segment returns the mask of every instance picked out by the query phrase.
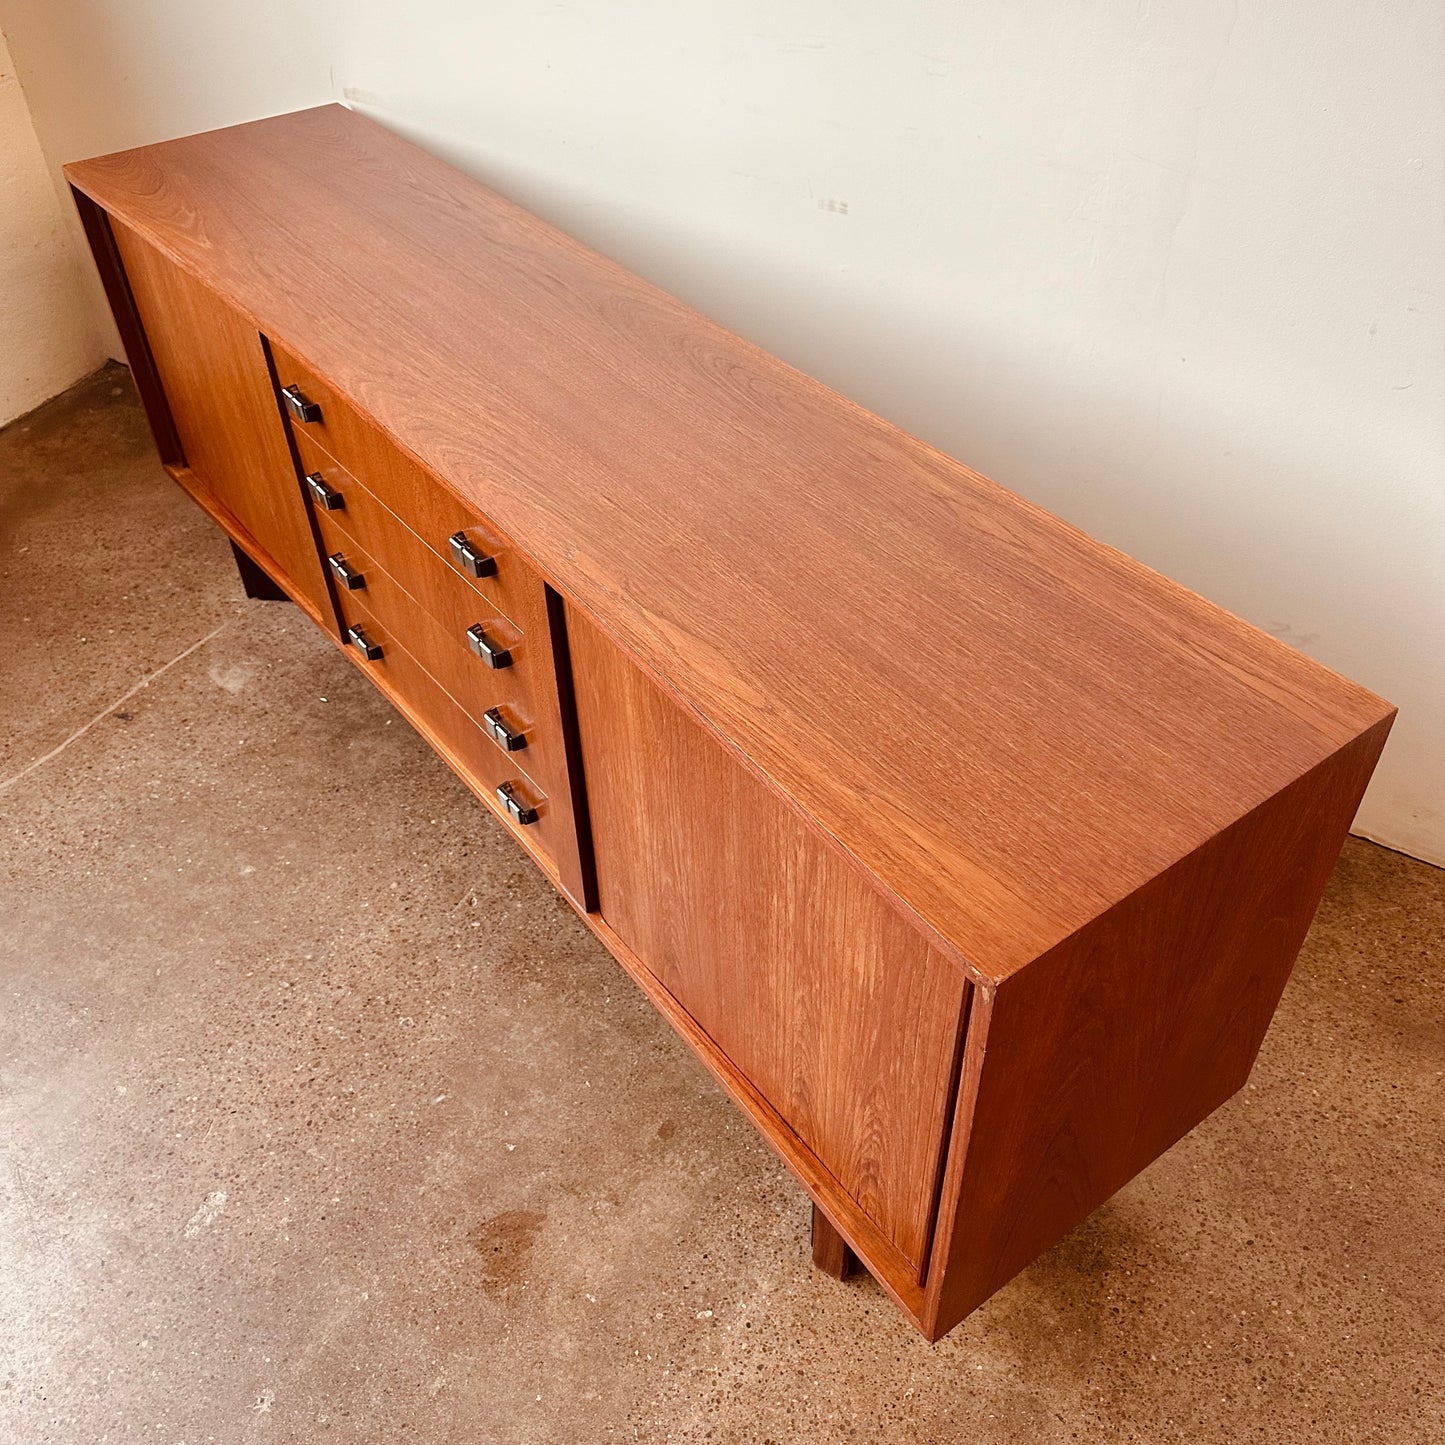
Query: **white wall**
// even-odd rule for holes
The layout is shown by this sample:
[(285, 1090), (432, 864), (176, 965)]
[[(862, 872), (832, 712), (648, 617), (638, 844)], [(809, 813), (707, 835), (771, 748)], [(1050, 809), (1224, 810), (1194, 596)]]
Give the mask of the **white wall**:
[(82, 280), (82, 271), (4, 39), (0, 33), (0, 426), (47, 400), (102, 363), (107, 355)]
[(1358, 827), (1402, 849), (1445, 862), (1445, 334), (1442, 318), (1442, 17), (1434, 0), (1364, 6), (1337, 0), (1010, 3), (1006, 0), (743, 0), (705, 5), (674, 1), (252, 0), (244, 7), (203, 7), (177, 0), (8, 0), (14, 46), (51, 163), (340, 97), (486, 180), (837, 388), (1393, 699), (1402, 713)]

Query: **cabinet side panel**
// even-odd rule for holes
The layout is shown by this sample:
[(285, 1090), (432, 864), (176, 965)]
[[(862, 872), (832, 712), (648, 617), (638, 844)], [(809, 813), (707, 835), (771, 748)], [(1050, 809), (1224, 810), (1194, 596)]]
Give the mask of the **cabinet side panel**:
[(117, 330), (162, 463), (171, 467), (184, 467), (185, 459), (117, 246), (109, 215), (81, 191), (70, 188)]
[(853, 868), (800, 822), (777, 797), (578, 614), (569, 610), (568, 627), (601, 917), (825, 1166), (859, 1208), (921, 1274), (937, 1196), (943, 1136), (950, 1118), (965, 982), (957, 966), (934, 950)]
[(929, 1284), (935, 1338), (948, 1330), (1240, 1088), (1249, 1074), (1391, 724), (1387, 718), (1072, 937), (999, 985), (987, 1014), (976, 1106), (961, 1167), (946, 1185), (937, 1247), (948, 1263)]
[(239, 523), (240, 540), (324, 618), (332, 616), (332, 606), (280, 417), (260, 336), (253, 327), (216, 295), (118, 223), (112, 222), (113, 235), (191, 476), (186, 479), (204, 505), (226, 524)]

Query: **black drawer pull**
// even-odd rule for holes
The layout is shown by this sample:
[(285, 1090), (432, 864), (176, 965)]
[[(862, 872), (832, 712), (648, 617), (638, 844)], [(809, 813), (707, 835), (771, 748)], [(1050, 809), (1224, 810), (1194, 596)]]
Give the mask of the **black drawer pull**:
[(340, 585), (348, 590), (358, 590), (365, 587), (364, 575), (347, 565), (342, 553), (335, 553), (328, 556), (327, 561)]
[(512, 728), (503, 719), (499, 708), (494, 707), (486, 711), (483, 718), (484, 728), (493, 741), (505, 751), (512, 752), (524, 749), (527, 745), (527, 737), (524, 731)]
[(505, 782), (496, 789), (497, 796), (509, 817), (518, 824), (525, 826), (537, 822), (539, 815), (537, 808), (524, 803), (517, 793), (513, 784), (509, 782)]
[(502, 669), (512, 665), (512, 655), (509, 649), (500, 646), (488, 637), (482, 624), (477, 623), (467, 629), (466, 636), (470, 649), (492, 669)]
[(299, 386), (294, 384), (281, 388), (281, 395), (290, 416), (301, 423), (316, 423), (321, 421), (322, 413), (320, 405), (304, 396)]
[(346, 641), (355, 648), (369, 661), (381, 660), (384, 651), (381, 646), (371, 641), (360, 626), (352, 626), (347, 630)]
[(495, 558), (481, 551), (469, 540), (464, 532), (458, 531), (449, 538), (449, 546), (452, 558), (459, 569), (476, 579), (496, 575), (497, 567)]
[(306, 476), (305, 481), (315, 500), (324, 510), (331, 511), (344, 509), (345, 504), (343, 494), (329, 487), (319, 472), (314, 472)]

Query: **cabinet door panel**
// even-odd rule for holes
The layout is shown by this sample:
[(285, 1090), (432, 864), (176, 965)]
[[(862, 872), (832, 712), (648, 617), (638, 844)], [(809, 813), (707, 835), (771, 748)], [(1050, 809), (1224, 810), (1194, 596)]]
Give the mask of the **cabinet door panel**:
[(112, 221), (116, 242), (184, 453), (191, 484), (199, 499), (226, 524), (239, 524), (240, 540), (329, 623), (334, 614), (272, 389), (260, 337), (255, 328), (217, 296), (122, 225)]
[[(955, 1081), (955, 1059), (966, 985), (960, 969), (930, 946), (844, 858), (572, 609), (568, 627), (602, 918), (761, 1094), (918, 1274), (924, 1260)], [(787, 1158), (791, 1144), (775, 1140)]]

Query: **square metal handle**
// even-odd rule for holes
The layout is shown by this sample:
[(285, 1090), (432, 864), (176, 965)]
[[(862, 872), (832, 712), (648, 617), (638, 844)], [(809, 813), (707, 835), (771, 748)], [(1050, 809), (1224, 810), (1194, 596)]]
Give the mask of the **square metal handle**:
[(512, 752), (524, 749), (527, 745), (528, 740), (525, 732), (510, 726), (504, 719), (499, 708), (493, 707), (484, 713), (483, 724), (486, 731), (493, 741), (505, 751)]
[(383, 656), (383, 650), (381, 646), (371, 641), (360, 626), (353, 626), (348, 629), (346, 636), (346, 642), (355, 648), (369, 661), (380, 660)]
[(294, 420), (304, 423), (317, 423), (321, 421), (322, 411), (319, 404), (305, 397), (298, 385), (293, 384), (281, 388), (281, 395), (287, 410)]
[(468, 644), (474, 653), (493, 669), (502, 669), (512, 665), (512, 655), (509, 649), (500, 645), (488, 636), (482, 624), (478, 623), (468, 628), (466, 634)]
[(504, 782), (495, 791), (507, 814), (514, 822), (524, 826), (535, 823), (540, 816), (537, 808), (524, 802), (511, 782)]
[(451, 557), (458, 568), (472, 577), (479, 578), (497, 575), (496, 560), (469, 540), (465, 532), (460, 531), (451, 535), (448, 541)]
[(359, 590), (365, 587), (364, 575), (352, 568), (345, 560), (343, 554), (335, 553), (328, 556), (327, 561), (339, 584), (347, 590)]
[(317, 504), (324, 510), (331, 511), (344, 509), (345, 503), (343, 494), (330, 487), (318, 471), (307, 475), (305, 479), (306, 484)]

